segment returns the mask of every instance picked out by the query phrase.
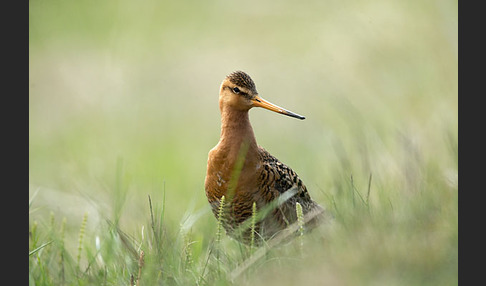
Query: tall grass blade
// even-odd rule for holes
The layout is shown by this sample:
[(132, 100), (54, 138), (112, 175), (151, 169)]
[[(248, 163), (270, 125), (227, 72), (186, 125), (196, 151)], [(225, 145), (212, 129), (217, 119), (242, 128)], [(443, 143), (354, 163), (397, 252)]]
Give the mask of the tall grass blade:
[(233, 172), (232, 172), (230, 180), (228, 184), (228, 189), (226, 195), (228, 203), (229, 202), (231, 202), (235, 193), (239, 178), (245, 161), (247, 152), (248, 152), (249, 146), (248, 142), (242, 142), (238, 154), (237, 159), (233, 168)]
[(40, 188), (37, 188), (32, 196), (29, 200), (29, 209), (30, 209), (32, 205), (35, 198), (39, 192)]
[(139, 252), (141, 253), (140, 254), (138, 263), (139, 265), (138, 274), (137, 278), (136, 283), (137, 286), (140, 286), (141, 277), (142, 273), (142, 269), (144, 265), (145, 261), (144, 260), (145, 254), (143, 250)]
[(366, 205), (369, 206), (369, 198), (371, 189), (372, 173), (370, 173), (368, 184), (367, 194), (366, 199)]
[(257, 215), (257, 211), (256, 202), (253, 202), (252, 208), (251, 225), (251, 230), (250, 249), (250, 253), (252, 253), (255, 246), (255, 239), (256, 229)]
[(218, 249), (221, 242), (221, 241), (223, 229), (223, 219), (225, 203), (225, 196), (223, 195), (220, 200), (220, 203), (218, 211), (217, 223), (216, 242)]
[(33, 255), (34, 254), (40, 250), (53, 242), (54, 241), (49, 241), (45, 243), (44, 243), (38, 247), (33, 250), (29, 252), (29, 256)]
[(298, 227), (299, 235), (299, 242), (301, 253), (302, 255), (303, 251), (303, 244), (304, 226), (304, 216), (302, 207), (300, 203), (298, 202), (296, 202), (296, 211)]
[(86, 225), (88, 217), (88, 213), (86, 212), (84, 215), (80, 229), (79, 234), (78, 245), (77, 264), (79, 266), (81, 258), (81, 254), (83, 247), (83, 240), (84, 238)]

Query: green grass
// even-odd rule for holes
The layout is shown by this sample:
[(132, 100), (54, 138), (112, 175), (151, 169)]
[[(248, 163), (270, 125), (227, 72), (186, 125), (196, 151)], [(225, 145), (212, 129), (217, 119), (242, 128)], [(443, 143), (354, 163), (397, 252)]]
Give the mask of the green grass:
[[(144, 6), (127, 1), (106, 1), (94, 4), (89, 1), (64, 2), (51, 0), (29, 2), (29, 285), (131, 285), (162, 285), (458, 285), (458, 223), (457, 2), (389, 1), (313, 1), (303, 6), (287, 0), (276, 6), (255, 1), (243, 6), (239, 3), (147, 1)], [(241, 245), (218, 231), (218, 222), (210, 210), (204, 192), (207, 153), (218, 141), (220, 124), (216, 93), (224, 76), (238, 68), (251, 74), (262, 97), (307, 117), (304, 122), (259, 109), (249, 112), (258, 143), (300, 174), (312, 197), (332, 214), (334, 220), (290, 242), (260, 247)]]
[[(88, 216), (78, 223), (79, 248), (71, 251), (65, 247), (66, 241), (64, 231), (66, 220), (57, 221), (52, 215), (47, 224), (41, 226), (35, 219), (30, 226), (29, 271), (31, 283), (43, 285), (92, 285), (113, 285), (128, 284), (131, 279), (149, 285), (167, 284), (174, 285), (227, 285), (236, 282), (244, 285), (265, 283), (291, 285), (298, 282), (305, 283), (369, 284), (416, 285), (457, 285), (457, 190), (434, 173), (413, 193), (392, 196), (381, 194), (374, 188), (370, 190), (370, 202), (353, 198), (354, 193), (361, 197), (367, 188), (359, 189), (348, 181), (348, 187), (343, 188), (342, 193), (328, 194), (334, 219), (321, 227), (299, 239), (269, 248), (262, 246), (264, 256), (221, 234), (216, 226), (199, 233), (188, 226), (170, 229), (170, 224), (164, 221), (164, 201), (152, 207), (152, 202), (147, 202), (147, 212), (145, 220), (140, 222), (137, 232), (129, 235), (111, 221), (103, 222), (88, 234), (84, 228)], [(138, 261), (143, 250), (144, 264)], [(193, 223), (198, 224), (197, 218)]]

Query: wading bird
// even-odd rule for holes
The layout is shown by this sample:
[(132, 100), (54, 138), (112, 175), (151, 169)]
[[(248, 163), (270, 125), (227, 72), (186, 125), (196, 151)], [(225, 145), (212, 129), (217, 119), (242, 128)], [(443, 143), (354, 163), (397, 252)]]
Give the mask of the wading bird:
[[(253, 80), (245, 72), (237, 71), (227, 75), (220, 86), (219, 103), (221, 115), (221, 130), (220, 139), (216, 146), (209, 151), (205, 184), (205, 192), (213, 212), (217, 218), (220, 217), (227, 234), (245, 243), (249, 243), (250, 231), (248, 223), (242, 230), (245, 221), (252, 217), (254, 202), (258, 213), (264, 214), (253, 227), (257, 238), (268, 240), (297, 220), (296, 207), (297, 202), (301, 205), (303, 213), (306, 217), (306, 228), (310, 229), (314, 227), (321, 221), (324, 209), (311, 199), (306, 187), (295, 172), (257, 144), (256, 139), (249, 118), (249, 110), (253, 107), (261, 107), (285, 115), (300, 119), (306, 118), (271, 103), (260, 97)], [(225, 200), (223, 206), (220, 199), (224, 196)]]

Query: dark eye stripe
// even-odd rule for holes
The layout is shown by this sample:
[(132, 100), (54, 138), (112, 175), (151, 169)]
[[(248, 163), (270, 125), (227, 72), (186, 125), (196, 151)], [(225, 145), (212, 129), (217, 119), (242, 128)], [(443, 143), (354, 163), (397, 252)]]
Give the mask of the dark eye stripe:
[(235, 87), (231, 89), (234, 93), (249, 99), (251, 99), (251, 97), (248, 93), (244, 92), (237, 87)]

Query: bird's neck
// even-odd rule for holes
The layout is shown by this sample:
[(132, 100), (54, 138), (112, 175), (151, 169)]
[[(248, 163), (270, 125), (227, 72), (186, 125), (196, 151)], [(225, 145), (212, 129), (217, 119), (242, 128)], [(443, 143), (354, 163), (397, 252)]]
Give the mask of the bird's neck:
[(242, 146), (248, 147), (249, 150), (258, 148), (258, 147), (249, 118), (249, 114), (247, 110), (237, 110), (229, 108), (221, 108), (221, 126), (220, 147), (225, 149), (229, 152), (230, 151), (238, 152)]

